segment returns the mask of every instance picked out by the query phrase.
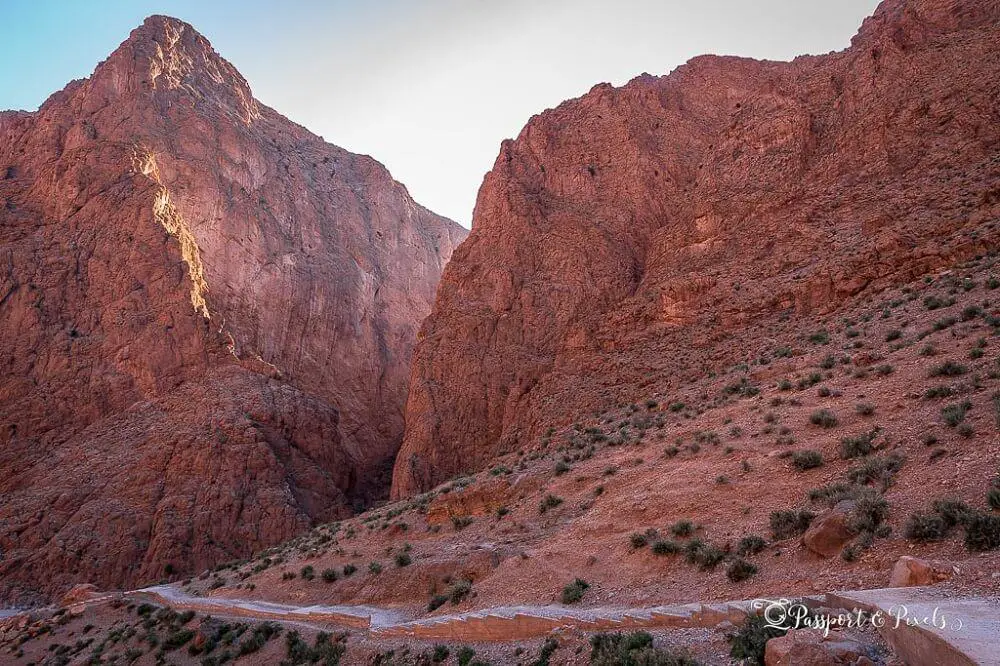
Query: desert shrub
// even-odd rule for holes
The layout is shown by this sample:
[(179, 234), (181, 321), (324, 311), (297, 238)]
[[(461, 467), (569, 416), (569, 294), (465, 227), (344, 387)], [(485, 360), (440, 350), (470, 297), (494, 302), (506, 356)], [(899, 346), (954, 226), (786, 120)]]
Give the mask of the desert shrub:
[(840, 454), (843, 459), (850, 459), (865, 456), (871, 453), (873, 449), (873, 442), (878, 434), (878, 429), (873, 430), (854, 437), (846, 437), (841, 440)]
[(606, 633), (593, 635), (590, 640), (591, 645), (590, 664), (594, 666), (697, 666), (698, 662), (685, 655), (654, 647), (653, 638), (649, 633), (642, 631), (610, 634)]
[(808, 490), (808, 496), (811, 501), (820, 501), (825, 502), (832, 506), (845, 499), (852, 499), (857, 489), (855, 486), (842, 483), (835, 483)]
[(174, 650), (184, 645), (194, 637), (195, 631), (191, 629), (179, 629), (168, 634), (164, 639), (161, 645), (163, 651), (167, 651)]
[(330, 583), (334, 582), (338, 579), (338, 575), (336, 570), (331, 568), (327, 568), (322, 573), (322, 578), (325, 582)]
[[(250, 634), (245, 636), (239, 645), (238, 651), (238, 655), (242, 656), (248, 654), (259, 651), (272, 638), (279, 635), (283, 630), (280, 624), (270, 622), (265, 622), (255, 626)], [(221, 641), (222, 637), (220, 634), (219, 638)]]
[(695, 531), (695, 527), (692, 521), (685, 519), (676, 521), (671, 527), (670, 530), (673, 535), (679, 537), (687, 537), (692, 535)]
[(990, 508), (994, 510), (1000, 510), (1000, 488), (994, 486), (987, 491), (987, 502)]
[(966, 525), (965, 544), (970, 551), (988, 551), (1000, 547), (1000, 516), (992, 514), (976, 512), (968, 521)]
[(427, 611), (432, 612), (438, 609), (448, 601), (448, 595), (442, 594), (437, 594), (432, 597), (427, 606)]
[(891, 342), (900, 339), (902, 336), (902, 331), (898, 329), (893, 329), (888, 331), (885, 337), (886, 342)]
[(697, 564), (704, 570), (711, 570), (725, 558), (725, 552), (716, 546), (703, 541), (700, 539), (693, 539), (685, 545), (685, 553), (687, 561), (692, 564)]
[(345, 577), (348, 577), (352, 575), (357, 572), (357, 567), (353, 564), (348, 564), (343, 567), (342, 572)]
[(471, 647), (463, 646), (457, 651), (456, 656), (458, 666), (471, 666), (473, 662), (473, 658), (475, 657), (475, 651)]
[(804, 471), (822, 466), (824, 461), (820, 452), (813, 450), (804, 450), (802, 451), (796, 451), (792, 453), (792, 464), (795, 469), (799, 471)]
[(862, 533), (866, 532), (877, 533), (889, 517), (890, 509), (888, 502), (873, 491), (859, 495), (856, 500), (856, 504), (852, 512), (850, 526), (853, 531)]
[(472, 590), (472, 581), (465, 579), (461, 579), (454, 582), (448, 592), (448, 598), (453, 605), (457, 605), (459, 604), (468, 597)]
[(770, 515), (770, 525), (774, 539), (784, 539), (796, 536), (806, 531), (815, 517), (815, 513), (808, 510), (803, 509), (797, 510), (774, 511)]
[(667, 540), (658, 540), (653, 543), (651, 547), (652, 552), (657, 555), (668, 555), (680, 553), (683, 547), (675, 541)]
[(726, 573), (728, 578), (733, 582), (741, 582), (751, 577), (757, 573), (758, 569), (755, 565), (739, 557), (731, 563), (727, 569)]
[(410, 565), (412, 561), (411, 556), (407, 553), (400, 553), (396, 555), (395, 560), (397, 567), (405, 567)]
[(815, 344), (827, 344), (830, 338), (828, 330), (822, 329), (817, 331), (810, 335), (809, 341)]
[(935, 500), (933, 504), (933, 509), (943, 520), (947, 529), (958, 525), (965, 525), (975, 514), (975, 510), (964, 502), (956, 499), (946, 498)]
[(554, 470), (554, 475), (559, 476), (571, 470), (571, 466), (561, 460), (556, 463)]
[(982, 316), (983, 314), (983, 310), (980, 306), (974, 305), (969, 305), (962, 310), (961, 317), (961, 321), (966, 322), (971, 321)]
[(545, 498), (540, 502), (539, 509), (539, 513), (544, 514), (550, 509), (557, 507), (563, 503), (563, 499), (552, 494), (547, 494)]
[(836, 365), (836, 358), (833, 354), (825, 356), (820, 362), (819, 365), (822, 369), (833, 369)]
[(374, 575), (377, 575), (381, 573), (383, 569), (382, 565), (378, 562), (373, 561), (369, 565), (369, 572)]
[(948, 532), (948, 527), (945, 521), (939, 514), (933, 513), (918, 513), (911, 514), (904, 528), (904, 536), (910, 540), (924, 542), (939, 540), (944, 538)]
[(751, 383), (747, 377), (742, 377), (740, 380), (730, 383), (723, 388), (723, 395), (738, 395), (742, 397), (752, 397), (760, 394), (760, 389)]
[(820, 409), (811, 413), (810, 418), (810, 423), (825, 428), (832, 428), (838, 425), (838, 420), (835, 414), (831, 410), (825, 409)]
[(950, 299), (943, 299), (935, 295), (929, 295), (923, 299), (923, 304), (927, 310), (934, 310), (949, 306), (954, 302)]
[(645, 547), (648, 543), (648, 539), (646, 535), (642, 533), (632, 533), (629, 538), (630, 544), (633, 549), (640, 549)]
[(968, 371), (966, 367), (950, 360), (931, 367), (930, 374), (931, 377), (947, 376), (959, 376), (964, 374)]
[(760, 553), (767, 545), (766, 540), (758, 535), (746, 535), (738, 543), (736, 549), (737, 556), (745, 556)]
[(941, 415), (944, 422), (951, 427), (956, 427), (965, 419), (967, 412), (971, 409), (972, 405), (970, 401), (966, 400), (961, 403), (957, 403), (945, 406), (941, 411)]
[(762, 615), (751, 615), (730, 638), (731, 649), (730, 656), (739, 662), (759, 666), (764, 666), (765, 647), (768, 640), (786, 635), (786, 630), (781, 628), (769, 626), (767, 621)]
[(855, 404), (855, 411), (858, 415), (863, 416), (871, 416), (875, 414), (876, 408), (874, 404), (865, 402)]
[(950, 397), (954, 392), (950, 386), (946, 385), (931, 387), (925, 390), (924, 395), (925, 399), (936, 399)]
[(466, 527), (472, 524), (473, 518), (469, 516), (452, 516), (451, 519), (452, 524), (455, 531), (461, 531)]
[(849, 480), (858, 484), (866, 484), (878, 482), (882, 484), (883, 488), (887, 488), (891, 485), (893, 477), (902, 467), (905, 461), (901, 455), (893, 453), (883, 456), (879, 456), (868, 459), (858, 467), (851, 469), (847, 475)]
[(806, 377), (800, 379), (797, 384), (797, 389), (802, 390), (820, 383), (823, 379), (823, 376), (819, 372), (815, 372)]
[(573, 604), (579, 602), (582, 598), (586, 590), (590, 587), (588, 583), (580, 578), (576, 578), (575, 580), (564, 587), (561, 594), (561, 600), (563, 604)]
[(315, 578), (314, 568), (310, 565), (306, 565), (301, 569), (300, 574), (301, 578), (308, 581)]
[(551, 657), (558, 648), (560, 644), (556, 638), (549, 636), (551, 637), (546, 638), (541, 647), (539, 657), (533, 662), (531, 666), (549, 666)]

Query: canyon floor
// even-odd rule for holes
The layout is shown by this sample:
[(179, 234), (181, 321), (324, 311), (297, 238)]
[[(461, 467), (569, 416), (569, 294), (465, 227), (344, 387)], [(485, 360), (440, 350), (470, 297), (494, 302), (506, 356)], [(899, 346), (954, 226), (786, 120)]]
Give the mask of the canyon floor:
[[(900, 556), (916, 556), (931, 564), (935, 587), (945, 599), (996, 599), (1000, 594), (1000, 457), (1000, 366), (996, 334), (1000, 327), (1000, 265), (995, 257), (982, 257), (896, 289), (871, 295), (828, 317), (759, 320), (733, 342), (747, 349), (748, 363), (707, 374), (684, 390), (661, 395), (653, 384), (634, 400), (554, 426), (541, 438), (495, 460), (488, 469), (452, 480), (430, 492), (367, 511), (348, 520), (322, 525), (285, 544), (183, 581), (162, 577), (177, 598), (288, 605), (353, 607), (405, 623), (502, 608), (636, 609), (779, 597), (810, 597), (835, 591), (885, 588)], [(61, 663), (66, 638), (82, 641), (83, 621), (98, 638), (76, 651), (83, 663), (223, 663), (187, 645), (198, 632), (183, 630), (175, 618), (149, 625), (154, 605), (184, 607), (164, 597), (149, 599), (145, 617), (135, 615), (138, 602), (125, 597), (34, 637), (22, 631), (6, 634), (0, 655), (11, 663)], [(437, 634), (423, 643), (411, 635), (372, 637), (339, 619), (343, 633), (344, 663), (420, 663), (422, 651), (446, 642), (454, 661), (459, 644)], [(728, 635), (736, 625), (655, 629), (657, 644), (675, 646), (703, 663), (730, 663)], [(495, 637), (479, 658), (496, 663), (534, 663), (543, 638), (515, 635)], [(586, 626), (563, 634), (552, 663), (583, 663), (589, 656)], [(894, 655), (872, 637), (874, 663), (893, 663)], [(270, 650), (294, 650), (287, 640), (264, 641)], [(279, 620), (291, 632), (298, 620)], [(273, 663), (253, 652), (253, 663)], [(301, 635), (317, 630), (305, 621)]]

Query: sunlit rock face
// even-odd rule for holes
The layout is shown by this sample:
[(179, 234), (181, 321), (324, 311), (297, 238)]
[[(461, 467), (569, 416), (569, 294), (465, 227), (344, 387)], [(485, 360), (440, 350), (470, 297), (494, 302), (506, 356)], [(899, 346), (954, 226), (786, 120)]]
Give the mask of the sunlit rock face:
[(997, 237), (1000, 130), (997, 105), (1000, 4), (985, 0), (887, 0), (863, 26), (846, 51), (780, 63), (729, 57), (698, 57), (665, 77), (642, 75), (619, 89), (606, 84), (531, 119), (516, 140), (505, 142), (479, 193), (472, 232), (444, 273), (433, 312), (424, 325), (414, 360), (403, 445), (394, 470), (393, 495), (399, 497), (423, 490), (456, 474), (482, 468), (494, 455), (536, 444), (550, 426), (643, 398), (646, 387), (671, 388), (750, 357), (738, 334), (750, 319), (828, 312), (872, 289), (901, 282), (992, 246)]
[(136, 584), (234, 559), (298, 533), (312, 522), (339, 516), (387, 491), (391, 462), (401, 440), (408, 368), (416, 332), (431, 305), (440, 273), (465, 230), (416, 204), (380, 163), (329, 144), (254, 100), (247, 82), (190, 25), (165, 17), (151, 17), (86, 80), (73, 82), (33, 113), (0, 113), (0, 340), (0, 596), (26, 600), (85, 580), (106, 587)]

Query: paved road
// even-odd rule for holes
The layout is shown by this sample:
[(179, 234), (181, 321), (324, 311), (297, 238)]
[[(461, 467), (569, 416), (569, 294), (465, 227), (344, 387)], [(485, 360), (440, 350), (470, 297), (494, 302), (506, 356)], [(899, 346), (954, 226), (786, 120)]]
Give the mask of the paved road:
[[(408, 638), (417, 640), (508, 641), (540, 637), (559, 630), (606, 631), (654, 628), (716, 627), (724, 622), (741, 623), (752, 604), (744, 601), (641, 608), (571, 608), (557, 605), (498, 607), (469, 612), (413, 618), (400, 611), (362, 606), (298, 606), (251, 600), (190, 596), (174, 586), (158, 586), (125, 593), (128, 598), (147, 601), (181, 610), (193, 610), (214, 615), (276, 621), (319, 628), (347, 627), (365, 630), (372, 638)], [(832, 593), (811, 599), (833, 609), (881, 611), (891, 617), (901, 607), (907, 608), (911, 618), (938, 618), (943, 614), (950, 623), (945, 627), (926, 622), (879, 629), (900, 655), (915, 664), (1000, 665), (997, 637), (1000, 633), (1000, 604), (997, 600), (949, 598), (944, 591), (933, 588), (898, 588)]]

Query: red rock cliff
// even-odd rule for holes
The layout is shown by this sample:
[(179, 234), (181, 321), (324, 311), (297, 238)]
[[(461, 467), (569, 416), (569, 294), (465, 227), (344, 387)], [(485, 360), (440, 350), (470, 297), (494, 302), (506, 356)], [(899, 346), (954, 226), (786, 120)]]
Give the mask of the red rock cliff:
[(405, 496), (465, 471), (481, 468), (495, 454), (517, 448), (549, 426), (621, 400), (637, 400), (650, 381), (678, 383), (715, 368), (724, 357), (740, 358), (739, 326), (750, 318), (830, 310), (866, 290), (904, 280), (996, 243), (1000, 186), (1000, 4), (992, 0), (886, 0), (844, 52), (781, 63), (726, 57), (698, 57), (665, 77), (642, 75), (619, 89), (606, 84), (531, 119), (516, 140), (505, 142), (479, 193), (472, 232), (444, 273), (432, 315), (424, 323), (413, 364), (404, 443), (394, 469), (393, 496)]
[(10, 600), (52, 591), (79, 579), (106, 585), (132, 585), (238, 557), (296, 534), (315, 520), (331, 519), (385, 491), (393, 457), (401, 441), (408, 370), (416, 329), (428, 312), (442, 268), (465, 231), (418, 205), (377, 161), (332, 146), (254, 100), (247, 82), (189, 25), (167, 17), (151, 17), (92, 75), (49, 98), (37, 113), (0, 113), (0, 476), (0, 593)]

